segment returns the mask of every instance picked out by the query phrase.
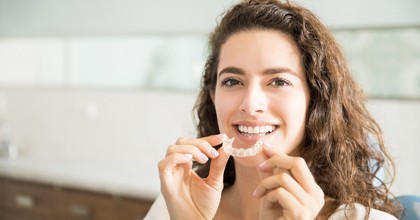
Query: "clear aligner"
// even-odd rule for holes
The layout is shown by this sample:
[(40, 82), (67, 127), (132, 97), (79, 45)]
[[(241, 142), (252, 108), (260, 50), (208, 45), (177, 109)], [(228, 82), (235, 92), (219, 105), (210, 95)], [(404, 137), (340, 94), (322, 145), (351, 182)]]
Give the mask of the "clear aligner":
[(226, 153), (232, 156), (237, 157), (245, 157), (254, 156), (258, 153), (261, 152), (263, 143), (261, 140), (256, 142), (254, 145), (247, 149), (241, 148), (234, 148), (232, 145), (235, 137), (231, 138), (226, 137), (223, 142), (223, 148), (225, 152)]

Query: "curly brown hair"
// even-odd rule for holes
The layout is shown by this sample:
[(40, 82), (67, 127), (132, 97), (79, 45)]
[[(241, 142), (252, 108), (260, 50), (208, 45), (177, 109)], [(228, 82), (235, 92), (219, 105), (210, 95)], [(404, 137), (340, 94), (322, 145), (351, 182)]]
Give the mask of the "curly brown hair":
[[(283, 3), (275, 0), (247, 0), (239, 3), (228, 10), (210, 37), (209, 46), (209, 55), (207, 59), (201, 84), (201, 88), (195, 108), (198, 121), (197, 126), (198, 136), (202, 137), (220, 133), (218, 128), (215, 107), (211, 97), (215, 90), (217, 78), (217, 69), (221, 47), (229, 37), (236, 33), (251, 30), (275, 30), (290, 35), (294, 40), (300, 51), (310, 93), (310, 100), (306, 122), (305, 134), (301, 151), (301, 155), (306, 161), (317, 182), (323, 190), (327, 198), (333, 201), (334, 207), (343, 204), (359, 203), (363, 205), (384, 211), (399, 217), (401, 213), (400, 206), (393, 201), (390, 193), (388, 184), (376, 176), (381, 169), (387, 171), (388, 176), (393, 177), (394, 165), (391, 158), (384, 145), (381, 129), (365, 107), (365, 98), (362, 91), (352, 78), (342, 51), (329, 30), (314, 13), (298, 5), (288, 2)], [(233, 160), (231, 157), (226, 168), (224, 182), (227, 187), (235, 182), (235, 172)], [(208, 175), (209, 163), (203, 165), (195, 164), (195, 168), (198, 174), (203, 177)], [(325, 215), (331, 215), (333, 209)], [(375, 180), (381, 184), (374, 184)]]

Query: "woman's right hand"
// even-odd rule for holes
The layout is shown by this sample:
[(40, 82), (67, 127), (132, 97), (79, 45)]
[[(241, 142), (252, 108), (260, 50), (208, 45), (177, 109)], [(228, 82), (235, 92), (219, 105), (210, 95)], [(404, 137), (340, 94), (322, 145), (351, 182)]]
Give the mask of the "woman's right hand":
[[(179, 138), (175, 145), (168, 146), (166, 157), (159, 162), (159, 171), (161, 186), (161, 191), (165, 199), (171, 219), (212, 219), (216, 214), (220, 201), (223, 188), (223, 176), (226, 164), (230, 156), (225, 153), (221, 147), (218, 151), (213, 147), (222, 143), (225, 136), (224, 134), (220, 134), (197, 139)], [(212, 160), (208, 177), (203, 179), (196, 174), (192, 169), (192, 160), (205, 164), (210, 157)]]

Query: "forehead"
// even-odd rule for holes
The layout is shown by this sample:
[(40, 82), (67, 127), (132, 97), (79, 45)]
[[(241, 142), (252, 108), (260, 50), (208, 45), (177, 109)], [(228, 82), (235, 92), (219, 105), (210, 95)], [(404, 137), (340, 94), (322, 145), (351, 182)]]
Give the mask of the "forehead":
[(264, 68), (281, 67), (286, 67), (292, 69), (296, 72), (303, 74), (302, 68), (301, 55), (299, 49), (291, 36), (281, 32), (273, 30), (249, 30), (236, 33), (229, 37), (226, 42), (222, 45), (219, 59), (218, 72), (223, 68), (230, 66), (240, 67), (246, 70), (254, 71), (259, 71)]

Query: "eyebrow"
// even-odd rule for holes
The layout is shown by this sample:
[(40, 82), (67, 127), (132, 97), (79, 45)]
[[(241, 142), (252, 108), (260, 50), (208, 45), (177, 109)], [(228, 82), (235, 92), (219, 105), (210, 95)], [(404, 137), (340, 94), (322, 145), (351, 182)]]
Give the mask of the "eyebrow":
[[(266, 69), (263, 71), (263, 75), (270, 75), (282, 73), (290, 73), (296, 76), (299, 76), (295, 71), (289, 68), (285, 67), (273, 67), (275, 68), (270, 68)], [(229, 73), (241, 75), (245, 75), (245, 71), (243, 69), (235, 67), (226, 67), (220, 71), (218, 75), (219, 77), (224, 74)]]

